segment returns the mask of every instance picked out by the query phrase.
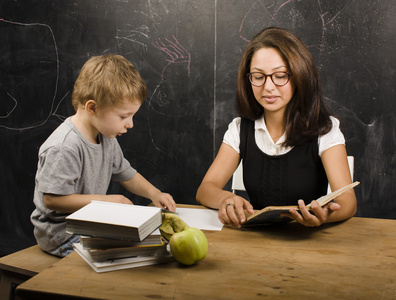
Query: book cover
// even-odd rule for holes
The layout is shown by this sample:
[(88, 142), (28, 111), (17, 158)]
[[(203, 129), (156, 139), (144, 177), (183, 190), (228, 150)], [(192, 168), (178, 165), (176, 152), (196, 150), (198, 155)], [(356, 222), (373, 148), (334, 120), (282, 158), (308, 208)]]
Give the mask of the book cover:
[(162, 224), (162, 218), (161, 209), (153, 206), (144, 206), (95, 201), (92, 202), (66, 217), (66, 231), (71, 234), (106, 238), (130, 240), (133, 241), (142, 241), (151, 233)]
[(92, 260), (93, 261), (97, 262), (115, 259), (122, 258), (132, 257), (137, 256), (147, 256), (168, 254), (167, 248), (166, 244), (163, 243), (159, 245), (153, 245), (125, 247), (112, 248), (102, 249), (92, 249), (94, 248), (86, 249), (84, 248), (87, 252)]
[(94, 270), (98, 273), (106, 272), (125, 269), (145, 266), (158, 264), (170, 262), (175, 261), (173, 257), (170, 253), (157, 255), (153, 255), (130, 257), (126, 258), (114, 259), (100, 262), (96, 262), (92, 260), (90, 256), (88, 251), (83, 248), (80, 243), (75, 243), (77, 244), (73, 244), (73, 248), (88, 265)]
[[(245, 212), (247, 221), (243, 224), (243, 226), (267, 224), (288, 222), (293, 221), (287, 217), (281, 217), (281, 213), (287, 212), (293, 208), (299, 210), (298, 205), (293, 205), (291, 206), (269, 206), (257, 211), (251, 215)], [(321, 197), (316, 200), (320, 206), (324, 206), (346, 191), (358, 185), (360, 183), (357, 181), (350, 184), (331, 193)], [(310, 204), (308, 204), (306, 208), (310, 209)]]
[(103, 249), (106, 248), (130, 247), (137, 246), (160, 245), (163, 243), (159, 229), (158, 228), (149, 235), (142, 241), (133, 241), (117, 239), (104, 238), (87, 236), (80, 236), (80, 242), (84, 249), (91, 248)]

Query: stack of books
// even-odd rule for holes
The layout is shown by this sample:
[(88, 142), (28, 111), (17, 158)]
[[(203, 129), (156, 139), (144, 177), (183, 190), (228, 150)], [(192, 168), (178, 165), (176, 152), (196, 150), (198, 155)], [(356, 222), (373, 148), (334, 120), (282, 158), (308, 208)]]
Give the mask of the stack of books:
[(66, 231), (71, 234), (76, 235), (80, 235), (80, 242), (72, 245), (76, 251), (97, 273), (136, 267), (168, 262), (174, 260), (162, 238), (158, 228), (162, 223), (162, 212), (160, 208), (144, 206), (113, 203), (97, 201), (93, 201), (79, 210), (73, 213), (66, 218)]

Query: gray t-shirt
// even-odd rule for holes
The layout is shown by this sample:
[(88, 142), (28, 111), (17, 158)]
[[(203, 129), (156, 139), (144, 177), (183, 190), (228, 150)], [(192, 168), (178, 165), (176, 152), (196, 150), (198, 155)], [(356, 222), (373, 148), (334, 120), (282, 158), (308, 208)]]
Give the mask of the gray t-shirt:
[(48, 209), (45, 205), (43, 199), (43, 194), (47, 193), (59, 195), (82, 194), (106, 194), (111, 181), (126, 181), (135, 176), (136, 172), (124, 157), (118, 142), (115, 138), (111, 139), (99, 134), (99, 144), (93, 144), (85, 138), (68, 118), (55, 130), (39, 149), (39, 155), (38, 166), (35, 180), (34, 203), (36, 207), (31, 216), (31, 220), (34, 226), (34, 235), (40, 247), (45, 250), (49, 251), (56, 248), (70, 237), (66, 232), (66, 223), (65, 219), (69, 214)]

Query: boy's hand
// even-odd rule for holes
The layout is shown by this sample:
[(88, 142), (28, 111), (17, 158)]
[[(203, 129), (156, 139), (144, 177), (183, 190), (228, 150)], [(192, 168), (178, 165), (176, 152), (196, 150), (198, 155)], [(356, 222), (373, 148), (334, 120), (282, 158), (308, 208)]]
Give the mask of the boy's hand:
[(156, 207), (164, 208), (172, 211), (176, 211), (176, 204), (171, 195), (167, 194), (168, 193), (163, 193), (154, 186), (149, 182), (140, 174), (136, 173), (134, 177), (126, 181), (120, 182), (122, 186), (132, 193), (134, 194), (151, 200)]
[(163, 193), (161, 192), (155, 196), (152, 200), (153, 204), (157, 207), (159, 207), (175, 212), (176, 210), (176, 204), (171, 195), (167, 193)]

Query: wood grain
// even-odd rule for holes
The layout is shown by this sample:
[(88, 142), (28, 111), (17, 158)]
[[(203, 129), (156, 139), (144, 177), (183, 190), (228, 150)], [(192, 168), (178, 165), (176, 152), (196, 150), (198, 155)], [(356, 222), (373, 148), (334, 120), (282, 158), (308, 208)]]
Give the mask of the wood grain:
[(75, 252), (21, 285), (17, 289), (17, 295), (23, 299), (47, 299), (57, 299), (64, 295), (91, 299), (153, 299), (251, 299), (265, 297), (269, 299), (291, 298), (296, 299), (396, 299), (396, 220), (361, 218), (354, 218), (341, 223), (324, 225), (317, 228), (306, 228), (294, 222), (280, 227), (264, 227), (237, 229), (226, 227), (220, 232), (205, 232), (209, 242), (209, 252), (207, 257), (196, 265), (191, 267), (185, 267), (175, 262), (159, 265), (99, 274), (94, 272)]

